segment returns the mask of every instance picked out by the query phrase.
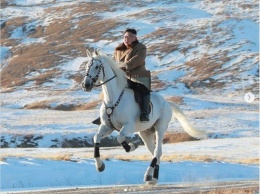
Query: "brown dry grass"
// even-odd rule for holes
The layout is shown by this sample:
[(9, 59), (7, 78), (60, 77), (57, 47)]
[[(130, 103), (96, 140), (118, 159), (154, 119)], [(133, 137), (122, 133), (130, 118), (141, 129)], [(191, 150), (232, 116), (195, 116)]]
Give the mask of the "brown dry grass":
[(25, 105), (24, 108), (27, 109), (49, 109), (53, 110), (70, 111), (75, 111), (86, 110), (90, 110), (95, 108), (100, 105), (101, 101), (101, 100), (97, 99), (99, 100), (94, 100), (88, 103), (75, 105), (76, 104), (69, 104), (63, 105), (65, 104), (60, 104), (54, 107), (51, 106), (52, 101), (46, 101), (48, 100), (34, 102), (30, 104)]
[(196, 59), (190, 61), (185, 63), (185, 67), (186, 65), (187, 69), (191, 69), (193, 70), (192, 73), (189, 74), (180, 79), (187, 84), (187, 86), (192, 86), (193, 83), (198, 81), (202, 81), (210, 79), (210, 77), (214, 76), (217, 70), (221, 69), (222, 64), (223, 64), (229, 60), (230, 59), (226, 56), (226, 53), (222, 53), (218, 56), (213, 57), (206, 54), (200, 58)]
[(177, 96), (174, 96), (170, 97), (166, 97), (165, 99), (170, 102), (173, 102), (177, 104), (182, 104), (183, 102), (183, 97)]
[(20, 154), (14, 154), (10, 153), (8, 154), (1, 154), (0, 159), (0, 161), (5, 161), (5, 158), (10, 157), (15, 157), (19, 158), (26, 157), (32, 157), (42, 159), (56, 160), (60, 161), (58, 160), (70, 161), (72, 157), (72, 154), (64, 153), (54, 153), (56, 154), (41, 153), (35, 154), (35, 153), (32, 155), (28, 154), (30, 155)]
[[(92, 39), (95, 41), (99, 41), (106, 32), (118, 24), (117, 22), (109, 18), (100, 20), (100, 18), (92, 15), (91, 12), (100, 11), (100, 12), (109, 10), (109, 5), (104, 2), (95, 3), (91, 2), (86, 2), (77, 7), (71, 6), (51, 8), (46, 10), (46, 14), (56, 13), (58, 14), (62, 14), (64, 10), (71, 10), (71, 16), (69, 17), (60, 18), (55, 22), (50, 23), (47, 27), (39, 26), (27, 35), (32, 38), (38, 38), (43, 37), (46, 42), (27, 45), (22, 45), (19, 40), (10, 40), (10, 32), (16, 28), (22, 26), (24, 27), (26, 23), (30, 22), (27, 17), (14, 18), (7, 21), (1, 31), (1, 45), (6, 46), (16, 46), (11, 49), (12, 56), (14, 56), (7, 67), (2, 71), (1, 78), (1, 88), (7, 88), (22, 85), (31, 80), (24, 78), (24, 76), (35, 70), (45, 69), (48, 71), (35, 78), (36, 84), (41, 84), (45, 81), (59, 74), (54, 68), (64, 62), (64, 56), (74, 57), (81, 56), (86, 56), (85, 51), (88, 47), (86, 39)], [(81, 77), (76, 75), (75, 76), (75, 81), (81, 81)], [(71, 21), (78, 20), (75, 24)], [(79, 18), (76, 15), (84, 15)], [(77, 25), (76, 30), (72, 29)]]
[(160, 81), (156, 75), (154, 74), (152, 74), (152, 79), (151, 83), (152, 87), (151, 85), (152, 91), (158, 91), (166, 88), (167, 86), (164, 82)]
[[(102, 18), (95, 14), (109, 11), (113, 12), (117, 3), (113, 1), (100, 1), (98, 2), (80, 2), (77, 6), (71, 5), (56, 7), (52, 7), (45, 10), (47, 15), (55, 16), (48, 26), (37, 26), (34, 30), (27, 31), (25, 24), (32, 22), (26, 17), (17, 17), (9, 20), (1, 27), (1, 45), (11, 47), (12, 59), (7, 67), (1, 73), (1, 87), (6, 90), (16, 86), (20, 86), (32, 80), (24, 76), (36, 70), (45, 69), (43, 73), (32, 79), (37, 87), (54, 77), (58, 76), (60, 73), (55, 67), (73, 58), (80, 56), (85, 56), (85, 50), (90, 49), (88, 44), (91, 39), (94, 42), (104, 39), (108, 39), (111, 41), (118, 40), (120, 35), (106, 34), (110, 30), (125, 23), (118, 18)], [(215, 20), (211, 24), (213, 34), (209, 35), (206, 34), (209, 28), (208, 24), (195, 27), (183, 24), (176, 28), (170, 28), (166, 27), (157, 29), (144, 37), (142, 41), (147, 44), (149, 55), (156, 54), (159, 59), (172, 52), (178, 51), (186, 55), (191, 49), (196, 48), (200, 45), (204, 45), (208, 50), (213, 49), (217, 46), (224, 43), (224, 40), (218, 42), (214, 41), (215, 37), (226, 36), (231, 33), (230, 30), (220, 29), (219, 24), (223, 21)], [(230, 51), (221, 51), (217, 53), (206, 54), (184, 64), (189, 71), (185, 77), (181, 80), (189, 86), (200, 88), (203, 80), (210, 80), (210, 84), (206, 87), (222, 87), (224, 83), (209, 78), (213, 76), (229, 69), (222, 70), (220, 66), (230, 60), (228, 53)], [(177, 16), (169, 16), (169, 10), (165, 9), (147, 9), (144, 11), (128, 15), (129, 18), (139, 19), (141, 14), (143, 18), (147, 18), (152, 22), (156, 22), (163, 19), (171, 21), (175, 21)], [(45, 42), (28, 45), (22, 45), (19, 39), (10, 39), (11, 31), (18, 27), (23, 27), (28, 37), (35, 38), (44, 38)], [(153, 81), (153, 86), (154, 90), (159, 90), (167, 87), (165, 83), (159, 81), (154, 74)], [(148, 4), (147, 2), (134, 2), (124, 1), (125, 5), (142, 7)], [(252, 9), (256, 2), (251, 5), (245, 2), (237, 4), (244, 9)], [(80, 84), (82, 78), (81, 74), (78, 72), (70, 77)], [(154, 44), (152, 42), (158, 39), (163, 42)], [(205, 5), (216, 1), (204, 1)], [(239, 73), (239, 69), (234, 69), (234, 74)], [(1, 1), (1, 5), (5, 5), (7, 1)], [(183, 41), (188, 42), (192, 43), (183, 45)], [(198, 40), (195, 44), (193, 40)], [(155, 14), (160, 17), (154, 17)], [(197, 53), (192, 53), (196, 56)]]
[(163, 141), (163, 143), (175, 143), (179, 142), (192, 141), (197, 140), (186, 133), (165, 133)]
[[(160, 161), (171, 162), (191, 161), (198, 162), (211, 162), (218, 161), (234, 163), (253, 165), (258, 165), (259, 163), (259, 159), (257, 158), (239, 159), (230, 159), (221, 157), (216, 155), (216, 156), (203, 155), (184, 153), (177, 153), (173, 154), (163, 154)], [(5, 161), (5, 158), (10, 157), (15, 157), (19, 158), (24, 157), (31, 157), (43, 159), (60, 160), (70, 161), (71, 160), (76, 157), (87, 158), (91, 159), (93, 158), (93, 154), (92, 150), (87, 152), (88, 153), (82, 153), (77, 151), (74, 153), (68, 151), (64, 152), (62, 150), (58, 153), (48, 153), (41, 152), (37, 153), (33, 152), (33, 155), (28, 152), (29, 153), (18, 153), (20, 154), (14, 153), (2, 153), (0, 157), (0, 161)], [(106, 152), (105, 149), (107, 149), (103, 147), (101, 148), (102, 158), (104, 160), (108, 160), (112, 158), (115, 159), (126, 161), (135, 160), (146, 161), (150, 161), (152, 157), (152, 155), (147, 151), (140, 155), (141, 154), (135, 154), (135, 152), (131, 152), (127, 154), (113, 154), (110, 152)], [(122, 150), (123, 152), (123, 147)]]
[[(181, 154), (182, 153), (178, 153), (176, 154), (163, 154), (161, 158), (161, 161), (170, 162), (192, 161), (197, 162), (212, 162), (217, 161), (233, 163), (246, 164), (251, 165), (255, 165), (259, 164), (259, 159), (253, 158), (247, 159), (249, 160), (234, 159), (230, 159), (217, 156), (202, 155), (185, 153)], [(152, 157), (152, 156), (148, 151), (145, 153), (141, 155), (134, 154), (121, 154), (121, 155), (106, 153), (105, 152), (101, 150), (102, 154), (102, 159), (107, 160), (112, 159), (110, 158), (126, 161), (135, 160), (146, 161), (150, 161)], [(93, 157), (93, 153), (89, 154), (91, 153), (85, 155), (86, 158), (91, 158)]]
[(170, 53), (175, 51), (178, 50), (179, 45), (177, 40), (176, 42), (174, 41), (175, 39), (181, 38), (181, 32), (179, 36), (177, 36), (169, 35), (169, 31), (172, 31), (172, 29), (164, 29), (160, 28), (162, 29), (158, 29), (155, 31), (146, 36), (147, 39), (154, 39), (162, 37), (164, 37), (164, 42), (160, 44), (152, 44), (149, 46), (148, 47), (148, 52), (150, 53), (154, 53), (158, 51), (160, 51), (161, 55), (159, 55), (159, 59), (161, 59), (165, 53)]

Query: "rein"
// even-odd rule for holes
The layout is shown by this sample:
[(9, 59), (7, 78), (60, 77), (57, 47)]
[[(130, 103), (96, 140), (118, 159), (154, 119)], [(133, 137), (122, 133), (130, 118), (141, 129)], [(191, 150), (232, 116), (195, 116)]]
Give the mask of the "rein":
[(95, 87), (97, 87), (101, 86), (106, 83), (110, 81), (116, 77), (116, 75), (113, 76), (113, 77), (100, 84), (95, 84)]

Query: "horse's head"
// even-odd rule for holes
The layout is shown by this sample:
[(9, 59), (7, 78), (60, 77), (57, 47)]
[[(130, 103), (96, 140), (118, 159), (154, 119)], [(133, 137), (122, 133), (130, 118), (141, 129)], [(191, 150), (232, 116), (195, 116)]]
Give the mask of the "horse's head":
[(104, 77), (104, 69), (103, 62), (98, 58), (99, 54), (99, 53), (97, 50), (92, 56), (88, 50), (87, 53), (87, 54), (90, 59), (91, 57), (91, 59), (86, 65), (86, 73), (84, 79), (82, 83), (82, 87), (84, 90), (85, 91), (91, 91), (93, 87), (96, 83), (101, 81)]

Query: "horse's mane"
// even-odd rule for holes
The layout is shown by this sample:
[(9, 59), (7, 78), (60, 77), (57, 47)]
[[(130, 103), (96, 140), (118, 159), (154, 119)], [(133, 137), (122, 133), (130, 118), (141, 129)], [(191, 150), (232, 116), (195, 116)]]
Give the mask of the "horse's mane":
[(122, 70), (118, 67), (118, 63), (113, 59), (104, 54), (99, 52), (98, 55), (94, 55), (93, 57), (95, 57), (97, 59), (101, 61), (105, 61), (102, 63), (105, 65), (109, 65), (112, 69), (116, 76), (118, 87), (122, 88), (122, 89), (126, 87), (127, 85), (127, 79), (124, 71)]

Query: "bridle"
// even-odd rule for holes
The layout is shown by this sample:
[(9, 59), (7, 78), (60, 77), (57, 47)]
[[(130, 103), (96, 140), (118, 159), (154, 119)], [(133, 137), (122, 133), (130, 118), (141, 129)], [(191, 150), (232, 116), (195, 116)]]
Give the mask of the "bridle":
[[(91, 59), (91, 64), (89, 65), (85, 76), (90, 78), (93, 82), (95, 87), (98, 87), (110, 81), (116, 77), (116, 74), (111, 78), (107, 80), (100, 84), (96, 84), (96, 82), (98, 79), (102, 69), (103, 73), (103, 79), (105, 78), (105, 74), (104, 67), (102, 61), (98, 60), (94, 58)], [(94, 63), (94, 60), (98, 61), (101, 64), (98, 67), (98, 71), (95, 77), (91, 76), (89, 73), (91, 67)]]
[[(94, 58), (93, 57), (89, 63), (87, 71), (85, 77), (89, 77), (93, 82), (95, 84), (92, 84), (96, 87), (100, 86), (110, 81), (116, 77), (116, 73), (114, 76), (100, 84), (96, 84), (97, 81), (100, 75), (102, 69), (103, 74), (103, 78), (104, 80), (105, 76), (104, 66), (102, 62), (103, 61), (98, 60)], [(106, 113), (108, 117), (108, 121), (110, 125), (110, 127), (116, 129), (112, 123), (111, 118), (111, 114), (112, 116), (113, 111), (117, 106), (121, 100), (122, 97), (124, 93), (124, 89), (123, 89), (116, 103), (111, 107), (107, 107), (105, 103)], [(95, 77), (91, 76), (89, 73), (91, 66), (93, 66), (94, 62), (94, 60), (98, 61), (100, 63), (98, 67), (97, 73)], [(82, 85), (84, 89), (83, 82), (82, 84)]]

